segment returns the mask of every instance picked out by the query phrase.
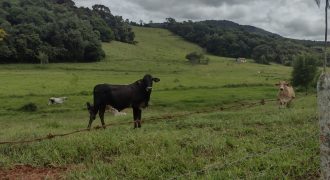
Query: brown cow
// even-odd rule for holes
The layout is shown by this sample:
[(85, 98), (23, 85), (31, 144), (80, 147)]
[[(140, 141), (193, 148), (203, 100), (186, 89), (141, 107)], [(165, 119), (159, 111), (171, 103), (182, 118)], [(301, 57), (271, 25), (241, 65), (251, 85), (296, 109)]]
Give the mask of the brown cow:
[(279, 87), (278, 97), (277, 99), (279, 103), (279, 108), (284, 107), (289, 107), (290, 104), (295, 97), (295, 93), (293, 88), (290, 84), (285, 81), (281, 81), (275, 85)]

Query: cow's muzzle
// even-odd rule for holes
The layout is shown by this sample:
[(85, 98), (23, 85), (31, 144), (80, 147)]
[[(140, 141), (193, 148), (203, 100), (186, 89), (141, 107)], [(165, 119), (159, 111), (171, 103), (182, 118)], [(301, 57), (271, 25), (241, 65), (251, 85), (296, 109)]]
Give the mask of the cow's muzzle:
[(151, 91), (152, 89), (152, 87), (148, 87), (147, 86), (146, 91)]

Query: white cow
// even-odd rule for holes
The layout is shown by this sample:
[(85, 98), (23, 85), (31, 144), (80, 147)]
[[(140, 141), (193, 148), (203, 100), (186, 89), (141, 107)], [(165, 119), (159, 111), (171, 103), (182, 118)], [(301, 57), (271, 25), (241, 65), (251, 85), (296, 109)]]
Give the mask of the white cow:
[(48, 105), (57, 104), (62, 104), (69, 98), (65, 97), (53, 97), (49, 98), (49, 100)]

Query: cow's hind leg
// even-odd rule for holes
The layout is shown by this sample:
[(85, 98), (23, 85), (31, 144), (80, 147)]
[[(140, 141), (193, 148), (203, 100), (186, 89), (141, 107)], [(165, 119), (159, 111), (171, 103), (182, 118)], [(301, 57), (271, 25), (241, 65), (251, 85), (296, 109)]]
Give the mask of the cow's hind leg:
[(102, 124), (102, 127), (105, 129), (106, 128), (104, 120), (104, 116), (106, 107), (105, 104), (103, 107), (103, 104), (100, 108), (99, 112), (99, 116)]

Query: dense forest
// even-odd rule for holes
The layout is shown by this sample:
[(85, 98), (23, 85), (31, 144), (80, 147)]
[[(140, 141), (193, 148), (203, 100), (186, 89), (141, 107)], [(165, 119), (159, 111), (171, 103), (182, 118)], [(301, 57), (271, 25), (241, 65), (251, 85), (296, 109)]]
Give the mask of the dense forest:
[(105, 54), (101, 46), (101, 42), (108, 42), (116, 40), (128, 43), (134, 43), (135, 34), (129, 24), (120, 16), (114, 16), (108, 7), (101, 5), (94, 5), (92, 9), (86, 8), (77, 8), (72, 0), (0, 0), (0, 28), (3, 33), (4, 38), (0, 41), (0, 63), (37, 63), (60, 62), (89, 62), (98, 61), (104, 58)]
[(172, 18), (167, 18), (165, 23), (146, 24), (146, 26), (153, 27), (161, 27), (166, 28), (187, 40), (198, 44), (208, 52), (216, 55), (235, 58), (239, 57), (250, 58), (254, 59), (257, 63), (268, 64), (274, 62), (287, 65), (291, 65), (293, 60), (297, 55), (304, 54), (311, 54), (314, 56), (319, 56), (321, 49), (313, 48), (312, 47), (320, 44), (318, 42), (294, 40), (282, 37), (276, 34), (271, 33), (262, 29), (251, 26), (242, 25), (229, 21), (220, 21), (210, 20), (198, 22), (187, 21), (179, 22)]

